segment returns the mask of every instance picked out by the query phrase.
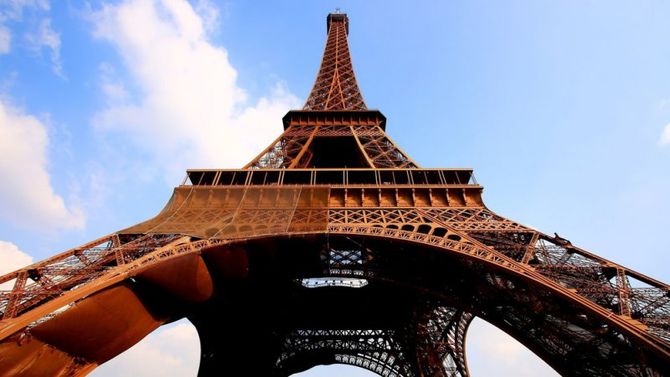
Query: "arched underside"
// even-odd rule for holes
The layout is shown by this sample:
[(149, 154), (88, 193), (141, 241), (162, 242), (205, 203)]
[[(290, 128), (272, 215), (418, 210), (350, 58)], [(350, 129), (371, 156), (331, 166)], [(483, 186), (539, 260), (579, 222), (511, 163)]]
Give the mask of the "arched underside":
[(202, 348), (200, 375), (288, 375), (319, 364), (340, 363), (353, 364), (384, 375), (407, 376), (424, 375), (467, 376), (463, 338), (472, 316), (480, 316), (510, 334), (564, 375), (661, 376), (667, 361), (611, 318), (601, 314), (556, 287), (528, 277), (522, 271), (464, 252), (464, 247), (430, 245), (400, 234), (358, 234), (351, 228), (336, 232), (283, 236), (277, 235), (231, 242), (182, 240), (159, 249), (121, 271), (110, 271), (109, 277), (85, 284), (88, 290), (77, 298), (73, 291), (63, 296), (64, 310), (50, 314), (14, 331), (5, 326), (0, 331), (12, 334), (0, 342), (0, 368), (16, 375), (55, 375), (84, 374), (120, 353), (163, 324), (187, 316), (199, 331)]

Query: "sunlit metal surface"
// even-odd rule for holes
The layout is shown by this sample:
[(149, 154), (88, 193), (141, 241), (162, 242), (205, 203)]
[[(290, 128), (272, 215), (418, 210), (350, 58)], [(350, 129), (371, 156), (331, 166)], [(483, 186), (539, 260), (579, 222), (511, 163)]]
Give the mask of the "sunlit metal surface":
[(348, 16), (337, 12), (328, 16), (326, 47), (316, 82), (303, 109), (291, 111), (283, 118), (284, 132), (243, 169), (192, 169), (161, 212), (153, 218), (0, 277), (0, 284), (11, 283), (11, 289), (0, 292), (0, 375), (83, 375), (124, 351), (161, 325), (187, 316), (199, 331), (202, 349), (199, 375), (264, 376), (289, 375), (319, 364), (347, 363), (387, 376), (469, 376), (464, 348), (468, 325), (478, 315), (513, 336), (560, 373), (577, 376), (660, 376), (670, 370), (670, 286), (589, 252), (555, 234), (551, 236), (498, 215), (484, 205), (481, 186), (474, 179), (472, 169), (423, 169), (386, 135), (386, 118), (381, 112), (367, 109), (355, 78), (348, 46)]

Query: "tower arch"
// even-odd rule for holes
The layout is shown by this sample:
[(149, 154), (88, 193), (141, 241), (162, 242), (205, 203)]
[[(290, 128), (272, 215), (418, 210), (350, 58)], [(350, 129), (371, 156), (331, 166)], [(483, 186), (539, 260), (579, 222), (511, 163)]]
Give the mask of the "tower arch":
[(327, 16), (328, 40), (316, 82), (303, 109), (290, 111), (283, 119), (284, 133), (242, 169), (188, 169), (186, 181), (176, 188), (166, 207), (156, 217), (0, 277), (0, 284), (14, 282), (11, 290), (0, 293), (0, 370), (15, 375), (83, 375), (128, 348), (162, 325), (186, 317), (197, 327), (201, 344), (200, 375), (286, 375), (312, 367), (316, 363), (348, 363), (387, 375), (408, 376), (469, 376), (464, 348), (468, 324), (479, 316), (514, 337), (563, 375), (661, 376), (670, 366), (670, 286), (589, 252), (556, 235), (551, 236), (503, 217), (486, 208), (472, 169), (424, 169), (409, 157), (386, 135), (386, 118), (381, 112), (367, 108), (356, 82), (348, 47), (348, 16), (339, 13)]

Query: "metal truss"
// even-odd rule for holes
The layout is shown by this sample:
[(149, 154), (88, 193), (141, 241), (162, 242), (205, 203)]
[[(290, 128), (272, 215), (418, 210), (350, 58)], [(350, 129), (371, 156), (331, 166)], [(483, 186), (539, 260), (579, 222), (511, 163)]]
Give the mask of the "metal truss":
[(352, 365), (367, 369), (382, 376), (397, 377), (411, 377), (417, 375), (412, 367), (412, 363), (405, 354), (407, 348), (397, 341), (396, 331), (376, 329), (358, 330), (351, 329), (335, 330), (302, 329), (294, 331), (285, 337), (280, 355), (276, 363), (278, 368), (282, 369), (282, 364), (289, 363), (292, 358), (312, 358), (320, 360)]
[(291, 111), (284, 118), (284, 133), (241, 170), (191, 170), (161, 213), (149, 220), (0, 277), (0, 284), (11, 287), (0, 292), (0, 374), (84, 375), (137, 342), (160, 325), (184, 317), (194, 320), (203, 344), (200, 375), (219, 374), (225, 366), (231, 374), (286, 375), (320, 363), (343, 363), (359, 366), (385, 376), (469, 376), (464, 348), (468, 325), (475, 316), (483, 318), (520, 341), (560, 373), (578, 376), (598, 375), (656, 377), (670, 371), (670, 289), (668, 285), (582, 249), (558, 235), (550, 236), (496, 214), (485, 206), (471, 169), (421, 169), (385, 135), (386, 118), (378, 111), (367, 110), (355, 80), (347, 44), (348, 18), (341, 13), (328, 16), (328, 41), (316, 83), (303, 110)]
[(9, 291), (0, 291), (0, 313), (3, 320), (15, 317), (27, 311), (55, 298), (72, 289), (83, 285), (99, 277), (116, 266), (122, 265), (145, 255), (176, 240), (180, 236), (162, 235), (125, 236), (115, 235), (105, 237), (33, 265), (28, 268), (11, 273), (2, 277), (2, 283), (13, 283), (13, 288)]
[(472, 314), (448, 307), (441, 306), (431, 310), (420, 323), (417, 333), (419, 346), (419, 359), (424, 376), (464, 377), (469, 376), (466, 359), (465, 348), (465, 338), (468, 326), (474, 317)]
[(328, 18), (328, 36), (320, 68), (312, 90), (304, 107), (305, 110), (363, 110), (367, 109), (355, 77), (348, 46), (348, 17), (344, 14), (330, 14)]
[[(564, 240), (537, 233), (501, 231), (465, 232), (457, 228), (469, 228), (470, 216), (462, 216), (468, 209), (421, 209), (399, 208), (353, 209), (333, 208), (328, 211), (327, 232), (331, 234), (349, 234), (384, 238), (442, 248), (474, 258), (526, 277), (539, 284), (567, 296), (610, 322), (599, 336), (587, 327), (576, 334), (575, 326), (557, 320), (541, 324), (544, 332), (541, 338), (533, 341), (536, 346), (553, 355), (564, 353), (566, 337), (580, 340), (594, 348), (594, 342), (604, 347), (616, 337), (642, 336), (662, 349), (668, 345), (667, 319), (670, 306), (667, 286), (579, 249)], [(186, 237), (170, 234), (125, 235), (117, 234), (67, 252), (49, 260), (5, 276), (0, 281), (5, 282), (15, 278), (14, 289), (2, 295), (3, 324), (13, 323), (26, 331), (59, 315), (58, 308), (86, 298), (88, 294), (98, 291), (141, 271), (168, 258), (200, 250)], [(436, 309), (427, 320), (417, 325), (422, 357), (440, 358), (444, 375), (468, 375), (461, 343), (471, 315), (461, 311), (457, 320), (450, 320), (457, 313), (452, 309)], [(383, 264), (384, 252), (358, 247), (339, 247), (321, 253), (324, 263), (323, 276), (345, 276), (370, 279), (381, 278), (390, 272)], [(359, 358), (349, 355), (340, 362), (362, 363), (364, 359), (371, 367), (378, 368), (388, 361), (371, 361), (370, 356)], [(627, 363), (621, 375), (646, 375)], [(0, 330), (4, 337), (17, 333), (11, 327), (3, 326)], [(507, 286), (502, 277), (491, 277), (490, 284)], [(264, 222), (269, 218), (246, 219), (238, 217), (240, 222)], [(631, 278), (650, 285), (645, 287), (635, 287), (630, 282)], [(528, 319), (519, 319), (520, 328), (531, 326)], [(491, 213), (484, 217), (497, 219), (504, 224), (509, 222)], [(255, 228), (253, 237), (263, 236), (262, 228)], [(265, 234), (282, 234), (269, 226)], [(221, 238), (220, 243), (232, 242), (240, 236), (230, 235), (231, 242)], [(126, 276), (119, 269), (137, 271)], [(422, 365), (431, 365), (434, 371), (437, 364), (424, 361)], [(486, 213), (481, 208), (472, 211), (478, 214)], [(193, 214), (196, 210), (183, 208), (185, 212)], [(204, 242), (202, 246), (212, 245), (214, 240)], [(518, 336), (530, 342), (525, 333)], [(518, 254), (519, 249), (527, 250), (523, 255)], [(242, 229), (245, 238), (251, 236)], [(547, 330), (552, 325), (554, 333)], [(456, 225), (447, 228), (449, 222)], [(514, 299), (524, 301), (523, 296)]]
[(418, 168), (417, 164), (402, 151), (387, 135), (379, 125), (325, 125), (316, 123), (309, 125), (291, 126), (265, 150), (245, 167), (258, 169), (269, 168), (273, 169), (288, 168), (307, 168), (312, 166), (312, 159), (315, 153), (313, 142), (317, 139), (350, 137), (354, 139), (360, 154), (366, 162), (365, 167), (378, 168)]
[(418, 167), (408, 156), (397, 147), (378, 126), (376, 132), (356, 131), (357, 137), (361, 144), (366, 155), (371, 162), (371, 167), (380, 168), (414, 168)]

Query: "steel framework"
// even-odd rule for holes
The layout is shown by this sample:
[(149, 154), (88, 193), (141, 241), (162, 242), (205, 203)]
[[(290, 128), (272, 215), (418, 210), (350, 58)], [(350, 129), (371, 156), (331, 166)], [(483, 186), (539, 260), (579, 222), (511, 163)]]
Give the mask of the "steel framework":
[(198, 328), (202, 349), (199, 375), (287, 375), (319, 364), (340, 363), (356, 365), (385, 376), (469, 376), (464, 347), (468, 325), (475, 316), (484, 318), (521, 342), (563, 375), (662, 376), (670, 370), (670, 286), (588, 252), (557, 236), (550, 236), (495, 214), (483, 204), (481, 187), (469, 169), (422, 169), (391, 141), (385, 132), (386, 118), (378, 111), (368, 110), (356, 83), (348, 47), (348, 17), (339, 13), (328, 15), (326, 48), (314, 87), (303, 109), (289, 112), (284, 118), (284, 133), (245, 167), (237, 170), (190, 170), (162, 212), (154, 218), (0, 277), (0, 284), (13, 283), (12, 289), (0, 292), (0, 375), (84, 375), (133, 345), (160, 325), (186, 317)]

